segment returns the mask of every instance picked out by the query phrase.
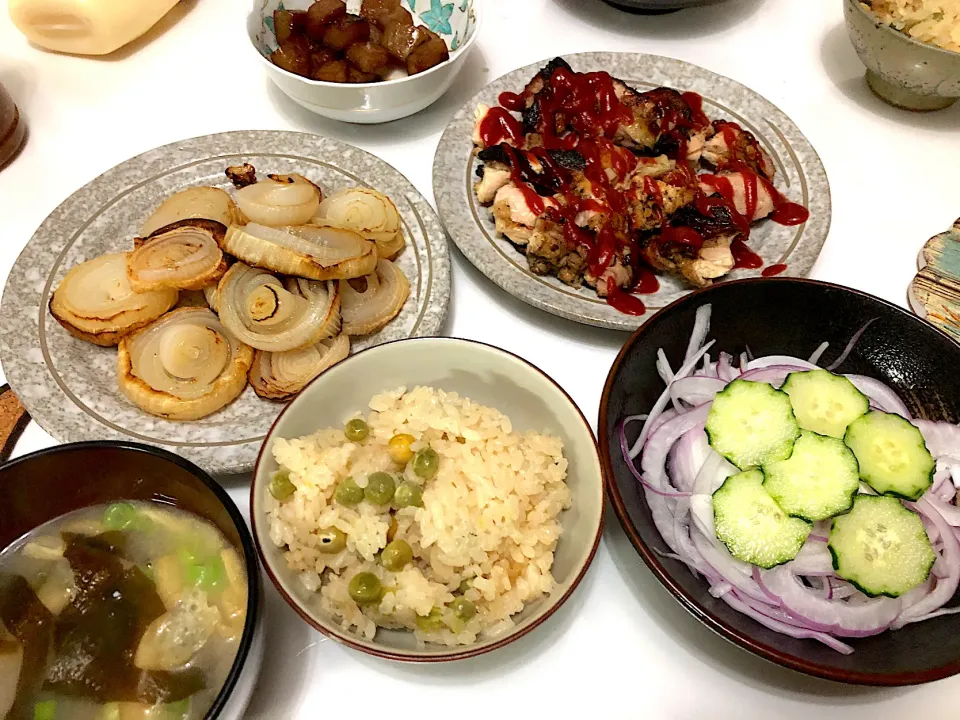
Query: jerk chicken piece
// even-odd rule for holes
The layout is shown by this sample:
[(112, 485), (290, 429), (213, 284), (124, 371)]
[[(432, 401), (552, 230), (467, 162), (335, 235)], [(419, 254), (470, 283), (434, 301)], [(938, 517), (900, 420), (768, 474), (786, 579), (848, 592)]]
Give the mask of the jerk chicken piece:
[(773, 181), (776, 169), (771, 156), (763, 149), (755, 136), (735, 123), (719, 120), (713, 123), (714, 134), (703, 146), (702, 159), (714, 166), (720, 172), (747, 167), (768, 180)]
[[(498, 191), (493, 203), (493, 213), (497, 233), (503, 235), (516, 244), (523, 246), (527, 244), (537, 223), (538, 215), (530, 207), (525, 195), (514, 183), (510, 182)], [(556, 203), (553, 199), (544, 197), (542, 200), (545, 208), (556, 207)]]
[(479, 179), (474, 185), (478, 200), (484, 206), (489, 205), (493, 202), (499, 190), (506, 185), (511, 182), (511, 169), (506, 163), (492, 161), (478, 167), (478, 175)]
[(564, 236), (562, 223), (554, 220), (547, 214), (538, 219), (526, 247), (528, 264), (532, 272), (539, 275), (555, 275), (564, 283), (574, 286), (579, 286), (585, 268), (587, 251), (584, 246), (570, 247)]
[(753, 223), (770, 215), (775, 210), (775, 199), (771, 194), (767, 184), (760, 181), (752, 171), (745, 170), (740, 172), (726, 173), (717, 176), (705, 175), (699, 177), (701, 191), (705, 196), (720, 195), (732, 203), (740, 214)]

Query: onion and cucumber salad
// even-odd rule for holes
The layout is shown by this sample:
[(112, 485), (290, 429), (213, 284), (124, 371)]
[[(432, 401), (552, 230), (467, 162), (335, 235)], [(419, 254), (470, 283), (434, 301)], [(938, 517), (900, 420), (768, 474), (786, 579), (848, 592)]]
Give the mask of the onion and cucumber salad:
[[(712, 360), (708, 338), (711, 305), (700, 306), (683, 365), (675, 372), (661, 349), (656, 366), (667, 387), (649, 415), (627, 417), (620, 426), (620, 445), (629, 469), (644, 488), (653, 519), (673, 557), (707, 580), (712, 595), (771, 629), (792, 637), (814, 639), (846, 655), (854, 650), (839, 638), (865, 637), (959, 610), (945, 607), (960, 585), (960, 508), (955, 503), (960, 480), (960, 426), (914, 419), (890, 387), (865, 376), (833, 374), (854, 348), (862, 329), (829, 368), (817, 364), (828, 345), (824, 342), (809, 360), (785, 356), (735, 358), (725, 353)], [(631, 447), (625, 434), (628, 424), (643, 421), (641, 433)]]

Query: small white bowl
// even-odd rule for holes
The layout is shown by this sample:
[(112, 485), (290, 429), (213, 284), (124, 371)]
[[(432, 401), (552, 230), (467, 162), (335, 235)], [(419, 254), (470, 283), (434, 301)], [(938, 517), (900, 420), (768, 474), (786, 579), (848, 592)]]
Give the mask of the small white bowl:
[[(304, 9), (310, 5), (310, 0), (254, 0), (254, 7), (247, 19), (248, 36), (252, 47), (263, 63), (271, 80), (296, 103), (318, 115), (345, 122), (363, 124), (383, 123), (413, 115), (432, 104), (448, 90), (462, 69), (480, 31), (483, 0), (449, 0), (441, 5), (441, 13), (448, 7), (451, 12), (441, 16), (443, 27), (435, 26), (451, 50), (449, 60), (417, 75), (373, 83), (344, 84), (312, 80), (284, 70), (270, 62), (269, 53), (277, 47), (270, 22), (266, 22), (278, 5), (290, 9)], [(422, 14), (413, 13), (416, 23), (424, 26)], [(348, 1), (352, 11), (357, 3)], [(409, 9), (409, 0), (404, 0), (404, 6)]]
[[(549, 377), (533, 365), (505, 351), (476, 342), (450, 338), (418, 338), (391, 342), (355, 354), (318, 377), (282, 412), (268, 434), (260, 453), (251, 488), (251, 518), (254, 538), (267, 573), (288, 604), (311, 626), (348, 646), (382, 658), (412, 662), (440, 662), (477, 656), (505, 645), (533, 630), (562, 605), (583, 578), (598, 548), (603, 522), (603, 475), (594, 433), (573, 400)], [(320, 609), (316, 594), (306, 589), (271, 539), (264, 505), (272, 473), (279, 469), (271, 450), (275, 438), (298, 438), (328, 427), (337, 427), (359, 412), (368, 412), (371, 397), (402, 386), (410, 390), (421, 385), (454, 392), (473, 401), (494, 408), (509, 417), (515, 430), (546, 432), (561, 438), (569, 465), (567, 481), (573, 503), (559, 518), (563, 532), (557, 546), (552, 571), (557, 585), (550, 594), (528, 604), (514, 619), (515, 625), (501, 636), (483, 639), (471, 645), (450, 647), (433, 644), (418, 648), (412, 632), (380, 629), (372, 641), (342, 630)]]

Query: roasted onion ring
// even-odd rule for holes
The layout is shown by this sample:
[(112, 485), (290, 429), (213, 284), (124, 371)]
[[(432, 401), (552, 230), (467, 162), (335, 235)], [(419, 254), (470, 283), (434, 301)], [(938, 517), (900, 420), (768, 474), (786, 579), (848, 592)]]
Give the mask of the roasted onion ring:
[(227, 228), (217, 221), (202, 219), (186, 219), (164, 226), (146, 238), (137, 240), (135, 250), (127, 257), (127, 275), (132, 288), (137, 292), (168, 288), (184, 290), (197, 290), (217, 282), (227, 270), (227, 265), (220, 247)]
[(278, 353), (256, 351), (253, 364), (248, 374), (249, 381), (258, 396), (266, 399), (282, 401), (288, 400), (298, 393), (313, 379), (349, 355), (350, 345), (348, 336), (342, 334), (321, 341), (317, 344), (296, 350)]

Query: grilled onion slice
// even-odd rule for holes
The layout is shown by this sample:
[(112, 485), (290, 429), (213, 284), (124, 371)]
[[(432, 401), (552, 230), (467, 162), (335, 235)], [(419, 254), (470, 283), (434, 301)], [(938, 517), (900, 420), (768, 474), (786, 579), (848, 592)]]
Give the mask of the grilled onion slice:
[(177, 303), (177, 290), (167, 288), (138, 294), (131, 287), (126, 274), (128, 253), (117, 253), (102, 256), (72, 268), (65, 276), (51, 298), (49, 307), (52, 314), (68, 332), (81, 339), (104, 347), (116, 345), (122, 337), (154, 321)]
[(382, 328), (399, 313), (409, 295), (409, 281), (400, 269), (392, 262), (380, 259), (374, 273), (355, 283), (359, 285), (365, 282), (365, 287), (360, 291), (349, 281), (341, 282), (341, 310), (343, 322), (342, 331), (349, 335), (366, 335)]
[(376, 245), (351, 231), (307, 226), (276, 228), (252, 223), (245, 226), (229, 228), (221, 245), (223, 250), (252, 266), (278, 273), (319, 280), (340, 279), (361, 276), (374, 271), (377, 260)]
[(183, 308), (169, 313), (147, 327), (121, 341), (118, 350), (118, 379), (121, 392), (132, 402), (148, 413), (173, 420), (196, 420), (207, 416), (226, 406), (241, 394), (246, 384), (246, 376), (253, 362), (253, 350), (231, 335), (209, 309)]
[(267, 399), (283, 401), (288, 400), (298, 393), (313, 379), (349, 355), (350, 345), (348, 336), (342, 334), (321, 341), (317, 344), (296, 350), (276, 353), (257, 351), (251, 368), (248, 375), (249, 381), (258, 396)]
[(318, 187), (302, 176), (296, 175), (272, 175), (251, 185), (239, 189), (236, 194), (236, 203), (242, 213), (252, 222), (275, 227), (306, 224), (316, 212), (321, 200), (321, 194)]
[(230, 195), (222, 189), (214, 187), (196, 187), (183, 190), (168, 197), (150, 216), (139, 231), (142, 238), (152, 234), (160, 228), (181, 220), (195, 218), (217, 221), (225, 226), (242, 223), (243, 219)]
[(317, 281), (288, 281), (286, 286), (276, 277), (265, 271), (236, 262), (221, 279), (216, 296), (220, 318), (226, 327), (243, 342), (257, 349), (273, 352), (282, 352), (313, 345), (323, 339), (336, 335), (340, 328), (340, 297), (338, 283)]
[(377, 243), (386, 243), (394, 239), (400, 229), (400, 216), (394, 203), (386, 196), (370, 188), (357, 187), (338, 191), (323, 201), (314, 216), (313, 223), (352, 230)]
[(138, 240), (136, 250), (127, 257), (127, 274), (132, 288), (138, 293), (163, 288), (172, 288), (186, 290), (198, 290), (219, 280), (226, 271), (227, 265), (220, 247), (227, 228), (217, 221), (201, 219), (186, 219), (163, 227), (144, 239)]

